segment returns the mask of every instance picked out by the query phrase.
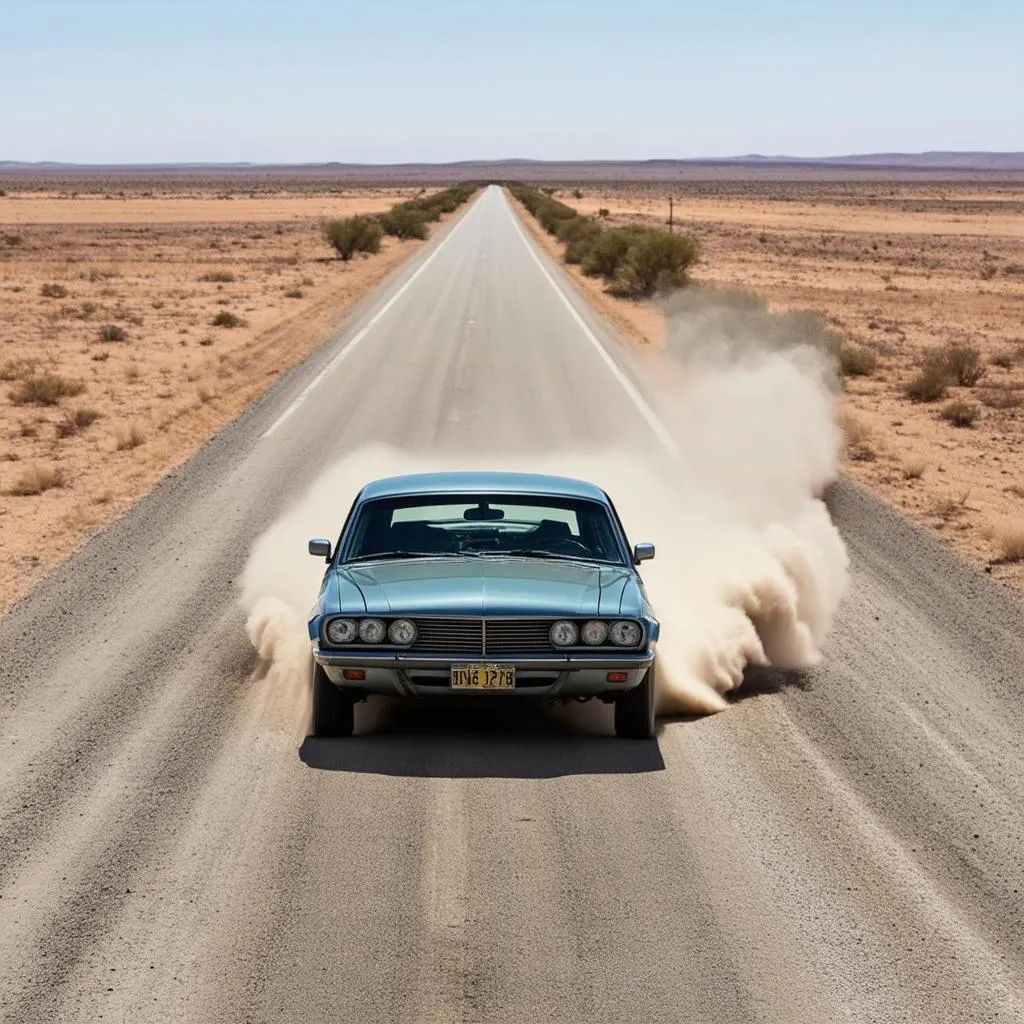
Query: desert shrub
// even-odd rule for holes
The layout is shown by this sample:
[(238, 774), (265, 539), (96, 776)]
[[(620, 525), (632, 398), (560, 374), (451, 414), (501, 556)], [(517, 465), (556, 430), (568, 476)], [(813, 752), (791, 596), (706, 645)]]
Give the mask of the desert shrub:
[(51, 373), (25, 377), (9, 394), (10, 400), (17, 405), (33, 404), (48, 406), (56, 405), (62, 398), (75, 396), (86, 390), (83, 382), (71, 380)]
[(15, 247), (23, 244), (24, 240), (23, 236), (10, 233), (5, 233), (1, 236), (5, 245), (11, 247)]
[(399, 204), (386, 213), (379, 216), (378, 220), (385, 234), (402, 239), (425, 239), (429, 233), (426, 217), (422, 211)]
[(1003, 274), (1013, 276), (1024, 276), (1024, 264), (1018, 263), (1008, 263), (1003, 269)]
[(62, 468), (55, 466), (44, 466), (36, 464), (29, 467), (19, 476), (7, 492), (11, 495), (20, 496), (38, 495), (50, 489), (63, 487), (66, 481)]
[(211, 321), (212, 326), (218, 327), (231, 328), (239, 327), (246, 325), (246, 320), (227, 310), (220, 310)]
[(62, 438), (73, 436), (94, 423), (101, 415), (97, 410), (86, 407), (82, 407), (67, 414), (63, 420), (57, 423), (55, 428), (57, 437)]
[(284, 292), (284, 297), (294, 299), (300, 299), (304, 297), (304, 293), (301, 289), (293, 288)]
[(580, 264), (589, 254), (595, 242), (602, 235), (602, 228), (594, 221), (587, 217), (578, 216), (573, 218), (566, 218), (558, 224), (557, 238), (566, 245), (564, 258), (567, 263), (574, 264)]
[(584, 193), (578, 187), (572, 191), (572, 195), (574, 199), (579, 200), (583, 199)]
[(684, 235), (670, 235), (655, 231), (645, 231), (632, 242), (623, 260), (614, 285), (616, 293), (634, 297), (644, 297), (652, 295), (656, 291), (668, 291), (686, 284), (688, 268), (696, 261), (698, 254), (696, 240)]
[(991, 364), (1003, 369), (1011, 370), (1015, 363), (1016, 357), (1015, 353), (1010, 350), (1005, 350), (995, 354), (989, 360)]
[(113, 343), (126, 341), (128, 336), (126, 331), (118, 325), (112, 324), (107, 324), (99, 328), (98, 337), (101, 342)]
[(375, 253), (379, 251), (383, 230), (382, 226), (375, 218), (363, 216), (354, 216), (338, 220), (327, 221), (323, 227), (325, 238), (343, 261), (348, 261), (356, 253)]
[(602, 208), (598, 208), (597, 215), (599, 219), (606, 219), (610, 216), (610, 212), (608, 208)]
[(998, 268), (995, 264), (987, 263), (982, 265), (980, 272), (980, 276), (982, 280), (990, 280), (997, 274)]
[(934, 356), (944, 367), (951, 381), (965, 387), (974, 387), (986, 373), (986, 368), (982, 360), (980, 351), (976, 347), (953, 344), (949, 344), (940, 349)]
[(903, 465), (902, 474), (905, 480), (917, 480), (922, 478), (927, 467), (924, 461), (920, 460), (914, 460)]
[(548, 233), (557, 235), (561, 222), (570, 218), (576, 218), (578, 215), (576, 210), (556, 200), (547, 192), (525, 187), (512, 187), (512, 193), (535, 218)]
[(614, 279), (639, 229), (625, 228), (607, 229), (595, 240), (582, 264), (582, 271), (589, 276), (600, 276), (610, 281)]
[(48, 298), (64, 298), (68, 296), (68, 291), (66, 287), (57, 283), (44, 283), (40, 289), (41, 296)]
[(840, 345), (837, 353), (840, 371), (843, 376), (851, 377), (872, 375), (876, 371), (878, 361), (876, 353), (866, 348), (847, 345)]
[(937, 401), (945, 397), (949, 384), (949, 378), (947, 373), (941, 365), (935, 362), (930, 362), (925, 364), (918, 373), (905, 387), (905, 395), (914, 402), (932, 402)]
[(980, 415), (980, 409), (976, 404), (963, 401), (953, 401), (944, 407), (939, 414), (942, 419), (957, 427), (972, 427)]
[(211, 271), (201, 275), (198, 280), (205, 283), (231, 283), (235, 281), (235, 276), (232, 272), (226, 271)]

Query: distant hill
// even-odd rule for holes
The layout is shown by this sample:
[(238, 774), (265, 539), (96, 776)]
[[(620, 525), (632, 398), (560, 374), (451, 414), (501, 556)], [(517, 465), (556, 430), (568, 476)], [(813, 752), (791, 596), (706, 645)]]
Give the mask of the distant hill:
[(522, 177), (534, 180), (650, 180), (745, 177), (801, 177), (807, 175), (872, 177), (890, 174), (957, 176), (973, 174), (1024, 174), (1024, 152), (933, 152), (917, 153), (880, 153), (806, 158), (781, 155), (748, 154), (739, 156), (678, 159), (549, 161), (518, 158), (431, 163), (372, 164), (335, 162), (294, 164), (218, 163), (194, 162), (109, 165), (81, 164), (48, 161), (38, 162), (0, 161), (0, 174), (31, 174), (48, 176), (157, 174), (263, 175), (268, 174), (312, 175), (351, 180), (435, 181), (462, 178), (508, 179)]

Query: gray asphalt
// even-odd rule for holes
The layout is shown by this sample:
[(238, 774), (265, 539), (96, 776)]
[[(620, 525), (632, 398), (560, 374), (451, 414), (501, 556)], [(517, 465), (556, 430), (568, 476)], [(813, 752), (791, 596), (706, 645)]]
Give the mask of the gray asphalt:
[[(631, 743), (592, 733), (590, 719), (555, 714), (385, 711), (373, 732), (342, 744), (305, 740), (306, 696), (263, 675), (245, 637), (235, 584), (251, 543), (334, 458), (371, 438), (422, 451), (450, 443), (478, 451), (606, 441), (650, 428), (639, 406), (581, 328), (579, 316), (628, 375), (623, 347), (549, 260), (517, 231), (501, 192), (489, 189), (462, 219), (381, 287), (317, 353), (0, 620), (0, 1001), (3, 1021), (706, 1022), (1019, 1022), (1024, 1019), (1023, 606), (851, 483), (835, 485), (828, 499), (852, 553), (852, 584), (821, 667), (802, 676), (758, 673), (725, 714), (666, 722), (656, 743)], [(567, 289), (575, 316), (540, 267)]]

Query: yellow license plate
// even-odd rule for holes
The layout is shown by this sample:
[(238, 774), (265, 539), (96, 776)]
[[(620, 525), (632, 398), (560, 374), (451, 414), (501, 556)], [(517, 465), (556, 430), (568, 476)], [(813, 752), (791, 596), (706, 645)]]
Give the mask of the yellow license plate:
[(485, 664), (473, 664), (469, 665), (456, 665), (451, 667), (451, 688), (456, 689), (504, 689), (515, 688), (515, 671), (513, 667), (508, 667)]

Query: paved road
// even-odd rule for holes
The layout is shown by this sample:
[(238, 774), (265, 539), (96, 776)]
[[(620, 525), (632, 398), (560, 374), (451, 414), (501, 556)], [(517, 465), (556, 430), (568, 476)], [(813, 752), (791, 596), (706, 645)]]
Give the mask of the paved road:
[(304, 741), (304, 695), (261, 676), (245, 637), (235, 586), (250, 543), (340, 453), (372, 437), (420, 450), (455, 443), (475, 450), (614, 440), (620, 431), (653, 430), (618, 369), (617, 343), (574, 293), (570, 303), (551, 284), (561, 274), (521, 236), (500, 193), (490, 189), (455, 227), (367, 300), (335, 338), (0, 622), (0, 1004), (4, 1021), (524, 1022), (1019, 1022), (1024, 1019), (1022, 712), (1024, 617), (1021, 606), (849, 483), (836, 486), (829, 500), (853, 555), (852, 583), (823, 667), (798, 680), (761, 676), (724, 715), (666, 723), (657, 743), (630, 743), (592, 734), (588, 717), (385, 714), (374, 733), (338, 745)]

